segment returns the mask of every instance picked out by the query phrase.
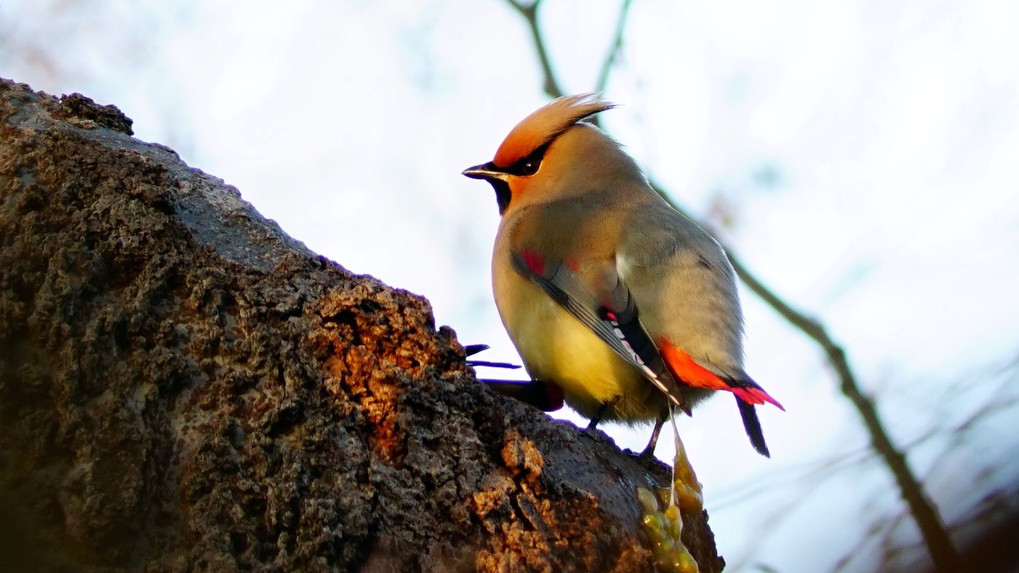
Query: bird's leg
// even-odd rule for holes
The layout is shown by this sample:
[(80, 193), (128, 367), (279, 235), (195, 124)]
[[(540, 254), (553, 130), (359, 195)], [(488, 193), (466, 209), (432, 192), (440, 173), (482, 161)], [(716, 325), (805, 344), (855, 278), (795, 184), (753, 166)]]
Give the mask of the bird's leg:
[(590, 419), (592, 420), (587, 425), (587, 431), (590, 431), (594, 429), (605, 415), (605, 413), (608, 409), (608, 404), (607, 402), (598, 407), (598, 411), (594, 413), (594, 417)]
[(667, 418), (667, 415), (662, 415), (657, 419), (649, 442), (645, 449), (637, 456), (642, 459), (649, 459), (653, 456), (658, 438), (661, 430)]
[(609, 408), (616, 404), (621, 397), (617, 397), (607, 402), (601, 404), (595, 414), (590, 420), (587, 430), (590, 431), (594, 430), (599, 422), (603, 419)]

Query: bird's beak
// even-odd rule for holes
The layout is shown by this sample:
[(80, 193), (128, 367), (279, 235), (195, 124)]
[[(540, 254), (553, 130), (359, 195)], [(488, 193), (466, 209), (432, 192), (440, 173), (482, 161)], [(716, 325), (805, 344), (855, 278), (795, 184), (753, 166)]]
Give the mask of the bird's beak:
[(491, 181), (496, 180), (504, 181), (508, 175), (504, 171), (500, 169), (492, 162), (478, 165), (468, 168), (462, 172), (464, 176), (475, 179), (479, 179)]

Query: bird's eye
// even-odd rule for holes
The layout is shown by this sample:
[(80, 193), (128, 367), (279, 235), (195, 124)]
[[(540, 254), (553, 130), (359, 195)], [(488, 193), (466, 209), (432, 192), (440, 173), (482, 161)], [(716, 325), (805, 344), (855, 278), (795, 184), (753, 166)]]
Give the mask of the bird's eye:
[(533, 151), (528, 155), (515, 162), (510, 168), (506, 170), (508, 174), (519, 176), (530, 176), (535, 174), (540, 168), (543, 158), (548, 147), (547, 142)]

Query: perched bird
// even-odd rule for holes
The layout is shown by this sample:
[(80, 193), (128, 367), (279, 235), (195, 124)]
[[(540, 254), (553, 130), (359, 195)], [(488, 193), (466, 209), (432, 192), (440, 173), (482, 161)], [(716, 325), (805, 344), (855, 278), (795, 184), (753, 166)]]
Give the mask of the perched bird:
[(633, 424), (655, 421), (652, 437), (642, 456), (652, 456), (661, 427), (670, 415), (670, 403), (686, 412), (715, 390), (733, 392), (749, 439), (758, 453), (769, 455), (754, 406), (768, 402), (782, 408), (743, 369), (742, 316), (732, 267), (719, 243), (699, 226), (675, 210), (650, 187), (642, 171), (614, 140), (583, 119), (614, 106), (588, 94), (559, 98), (532, 113), (513, 128), (498, 149), (493, 160), (464, 170), (464, 176), (488, 181), (494, 188), (501, 218), (492, 258), (493, 291), (500, 316), (531, 377), (562, 388), (566, 403), (590, 420), (591, 429), (602, 419)]

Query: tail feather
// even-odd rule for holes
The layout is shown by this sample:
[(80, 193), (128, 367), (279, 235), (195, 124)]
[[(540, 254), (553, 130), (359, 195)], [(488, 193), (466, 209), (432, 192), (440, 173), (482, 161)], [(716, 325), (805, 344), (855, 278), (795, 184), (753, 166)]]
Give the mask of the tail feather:
[(740, 371), (741, 377), (737, 379), (721, 376), (700, 365), (688, 354), (662, 338), (659, 342), (659, 348), (662, 356), (670, 370), (677, 379), (688, 386), (713, 390), (722, 390), (731, 392), (735, 397), (747, 435), (754, 449), (766, 458), (770, 456), (756, 411), (754, 406), (769, 403), (784, 411), (784, 407), (748, 376)]
[(687, 353), (662, 338), (658, 344), (659, 349), (664, 360), (675, 377), (686, 385), (698, 388), (729, 391), (748, 404), (759, 404), (770, 403), (784, 411), (784, 407), (755, 382), (744, 374), (742, 378), (736, 379), (720, 376), (699, 364)]
[(724, 379), (727, 384), (727, 389), (733, 393), (744, 402), (748, 404), (758, 405), (762, 405), (767, 402), (775, 406), (781, 410), (785, 411), (784, 407), (753, 381), (748, 379), (747, 381), (740, 382)]
[(746, 432), (754, 449), (763, 456), (770, 458), (770, 453), (765, 442), (761, 426), (754, 405), (745, 402), (737, 396), (736, 400)]

